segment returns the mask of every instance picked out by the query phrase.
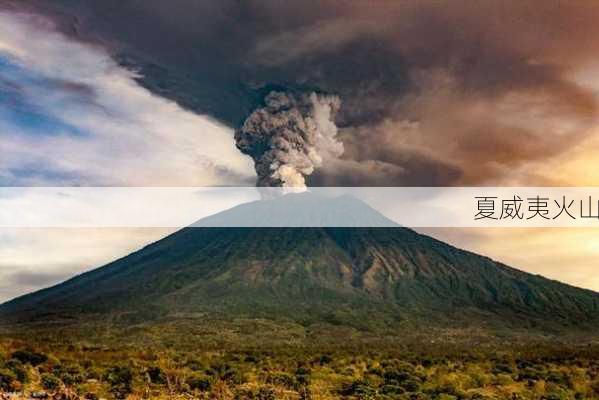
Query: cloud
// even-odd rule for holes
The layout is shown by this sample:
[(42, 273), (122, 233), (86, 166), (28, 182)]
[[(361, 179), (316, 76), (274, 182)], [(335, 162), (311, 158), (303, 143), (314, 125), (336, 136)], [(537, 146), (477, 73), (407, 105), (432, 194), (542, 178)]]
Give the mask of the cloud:
[[(146, 0), (142, 8), (134, 1), (119, 2), (119, 13), (110, 12), (108, 2), (80, 1), (75, 6), (66, 0), (47, 2), (29, 0), (22, 3), (55, 17), (63, 31), (87, 41), (100, 42), (124, 63), (138, 67), (143, 73), (140, 84), (193, 110), (209, 114), (234, 127), (239, 127), (273, 85), (311, 90), (318, 89), (339, 95), (343, 105), (337, 120), (348, 151), (336, 165), (316, 172), (310, 184), (356, 181), (348, 173), (359, 175), (360, 184), (375, 184), (383, 180), (394, 185), (433, 184), (447, 185), (496, 184), (517, 179), (515, 171), (542, 158), (556, 157), (587, 138), (589, 128), (597, 122), (596, 94), (573, 77), (593, 59), (599, 50), (599, 3), (550, 0), (510, 1), (435, 1), (353, 2), (321, 1), (316, 8), (309, 2), (239, 1), (202, 2), (178, 0), (176, 8), (158, 0)], [(404, 137), (404, 123), (416, 124), (417, 128)], [(520, 184), (543, 184), (543, 178)]]
[[(48, 19), (12, 11), (0, 11), (0, 155), (0, 186), (123, 185), (153, 186), (252, 185), (255, 178), (252, 162), (235, 148), (233, 130), (207, 116), (195, 114), (185, 110), (173, 102), (154, 95), (138, 83), (141, 76), (118, 65), (101, 47), (73, 40), (56, 31)], [(169, 229), (1, 229), (0, 234), (0, 301), (57, 283), (72, 275), (106, 263), (169, 233)], [(9, 191), (2, 191), (1, 196), (11, 195)]]
[(38, 229), (28, 228), (5, 229), (0, 230), (0, 303), (16, 296), (58, 283), (74, 275), (108, 263), (172, 232), (174, 229), (156, 228), (42, 228)]
[(139, 185), (155, 186), (192, 185), (240, 185), (253, 183), (254, 175), (251, 161), (236, 150), (232, 130), (208, 117), (185, 111), (173, 102), (156, 96), (136, 83), (140, 76), (117, 65), (101, 48), (72, 40), (55, 31), (46, 19), (22, 13), (0, 12), (0, 150), (3, 155), (0, 161), (0, 184), (5, 185)]
[[(366, 175), (361, 184), (386, 181), (385, 186), (429, 186), (491, 184), (544, 185), (552, 181), (555, 171), (533, 177), (520, 171), (528, 165), (545, 162), (558, 158), (594, 135), (593, 127), (598, 120), (594, 110), (579, 110), (565, 99), (542, 93), (510, 92), (499, 98), (456, 96), (458, 89), (454, 80), (443, 73), (444, 77), (427, 78), (429, 84), (436, 84), (403, 103), (402, 114), (371, 125), (344, 128), (341, 136), (346, 148), (345, 159), (355, 164), (352, 169), (328, 168), (316, 175), (315, 183), (319, 184), (350, 180), (355, 176)], [(401, 174), (388, 173), (382, 180), (372, 166), (381, 163), (401, 169)]]

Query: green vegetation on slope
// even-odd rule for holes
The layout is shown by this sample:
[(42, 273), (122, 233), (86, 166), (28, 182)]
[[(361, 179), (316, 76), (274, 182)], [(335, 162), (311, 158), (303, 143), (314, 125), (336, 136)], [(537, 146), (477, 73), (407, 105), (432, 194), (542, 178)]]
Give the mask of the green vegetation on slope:
[(432, 324), (447, 327), (477, 326), (522, 328), (555, 331), (596, 327), (599, 315), (599, 294), (519, 271), (478, 255), (466, 252), (404, 228), (187, 228), (106, 266), (74, 278), (62, 284), (15, 300), (0, 307), (0, 313), (5, 321), (67, 320), (117, 315), (135, 322), (204, 314), (254, 318), (289, 319), (307, 325), (320, 322), (334, 323), (373, 330)]

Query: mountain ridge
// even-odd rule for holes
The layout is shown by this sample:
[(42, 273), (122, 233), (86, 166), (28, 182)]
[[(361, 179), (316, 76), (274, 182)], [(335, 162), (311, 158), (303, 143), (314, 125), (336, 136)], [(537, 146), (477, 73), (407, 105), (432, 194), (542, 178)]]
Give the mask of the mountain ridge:
[(56, 286), (17, 298), (0, 306), (0, 317), (9, 323), (61, 320), (72, 321), (109, 315), (126, 315), (123, 320), (154, 321), (178, 315), (216, 315), (226, 318), (245, 318), (290, 319), (302, 324), (323, 322), (369, 329), (409, 326), (418, 327), (437, 326), (501, 328), (510, 327), (550, 332), (599, 327), (599, 293), (527, 273), (399, 226), (370, 228), (362, 227), (187, 227), (105, 266), (77, 276)]

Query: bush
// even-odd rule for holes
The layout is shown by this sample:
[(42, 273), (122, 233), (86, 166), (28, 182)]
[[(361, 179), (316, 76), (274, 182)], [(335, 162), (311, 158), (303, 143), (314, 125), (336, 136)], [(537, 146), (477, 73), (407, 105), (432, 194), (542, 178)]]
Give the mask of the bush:
[(211, 368), (206, 371), (207, 374), (212, 376), (216, 378), (230, 383), (237, 384), (243, 383), (243, 378), (239, 372), (234, 368), (228, 364), (223, 363), (219, 363), (211, 366)]
[(24, 366), (19, 360), (15, 359), (10, 359), (12, 360), (7, 361), (5, 365), (6, 368), (13, 372), (16, 376), (17, 380), (21, 382), (22, 383), (27, 383), (28, 381), (28, 373)]
[(212, 385), (212, 381), (210, 377), (202, 374), (195, 374), (191, 376), (186, 380), (187, 385), (189, 386), (191, 390), (196, 390), (204, 392), (210, 390)]
[(200, 371), (205, 368), (204, 367), (203, 363), (201, 361), (195, 360), (191, 359), (193, 360), (189, 360), (186, 364), (187, 367), (193, 371)]
[(399, 395), (405, 393), (405, 389), (403, 387), (396, 385), (383, 385), (381, 388), (381, 392), (386, 395)]
[(75, 374), (65, 373), (60, 376), (60, 378), (65, 385), (70, 386), (80, 384), (84, 381), (84, 377), (80, 374)]
[(256, 396), (256, 400), (276, 400), (275, 392), (272, 388), (267, 386), (262, 386), (259, 390)]
[(325, 365), (330, 363), (334, 360), (333, 359), (330, 355), (326, 354), (320, 356), (318, 360), (317, 359), (318, 364), (323, 365)]
[(17, 360), (24, 364), (30, 364), (35, 367), (46, 362), (49, 359), (46, 355), (29, 350), (21, 350), (14, 352), (10, 357)]
[(411, 379), (407, 379), (409, 380), (404, 381), (401, 385), (404, 390), (408, 392), (415, 392), (419, 391), (420, 387), (420, 383), (418, 381)]
[(110, 384), (111, 388), (111, 392), (115, 397), (120, 399), (124, 398), (131, 393), (132, 389), (133, 373), (130, 368), (121, 366), (116, 366), (108, 369), (105, 376), (105, 380)]
[(5, 369), (0, 369), (0, 391), (8, 392), (12, 390), (13, 386), (17, 380), (17, 378), (15, 374), (11, 370)]
[(256, 363), (258, 362), (258, 358), (256, 356), (252, 355), (247, 355), (244, 360), (244, 362), (249, 363)]
[(387, 382), (394, 381), (400, 383), (408, 380), (412, 378), (412, 377), (409, 373), (402, 371), (387, 370), (383, 372), (383, 377)]
[(376, 390), (371, 387), (369, 382), (364, 380), (355, 380), (350, 384), (343, 387), (340, 392), (342, 395), (349, 396), (355, 395), (360, 396), (364, 396), (375, 395)]
[(547, 374), (546, 380), (553, 383), (566, 387), (572, 387), (572, 383), (568, 375), (562, 372), (556, 371), (552, 371)]
[(266, 383), (268, 383), (277, 386), (282, 386), (289, 389), (293, 389), (295, 386), (295, 381), (294, 376), (288, 373), (284, 372), (272, 372), (267, 376)]
[(85, 379), (89, 380), (92, 379), (97, 380), (101, 379), (102, 375), (102, 370), (97, 367), (91, 367), (85, 371)]
[(493, 367), (492, 372), (494, 374), (501, 374), (499, 373), (511, 374), (515, 371), (513, 369), (509, 364), (505, 363), (498, 363)]
[(166, 382), (166, 377), (162, 370), (158, 367), (154, 366), (155, 367), (150, 367), (147, 371), (147, 373), (151, 383), (158, 384), (165, 384)]
[(545, 378), (545, 376), (544, 372), (531, 367), (526, 367), (519, 372), (517, 380), (522, 381), (527, 381), (525, 380), (536, 381), (541, 380)]
[(301, 388), (310, 385), (311, 379), (311, 371), (308, 369), (303, 367), (299, 367), (295, 372), (295, 376), (296, 386)]
[(47, 390), (52, 391), (57, 390), (61, 385), (61, 381), (55, 375), (47, 373), (43, 373), (45, 374), (42, 374), (41, 379), (42, 387)]

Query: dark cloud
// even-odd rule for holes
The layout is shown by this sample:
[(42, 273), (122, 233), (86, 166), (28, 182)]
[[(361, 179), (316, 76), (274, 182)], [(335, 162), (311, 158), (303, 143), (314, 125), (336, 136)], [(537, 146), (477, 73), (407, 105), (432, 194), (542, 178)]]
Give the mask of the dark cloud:
[(274, 87), (315, 90), (338, 94), (343, 104), (337, 120), (346, 151), (342, 159), (325, 165), (312, 176), (310, 184), (411, 185), (479, 184), (498, 181), (521, 164), (562, 153), (584, 138), (585, 132), (596, 120), (596, 105), (592, 92), (573, 81), (573, 75), (599, 52), (599, 3), (587, 1), (531, 0), (483, 1), (300, 1), (291, 2), (269, 1), (109, 0), (29, 0), (19, 3), (20, 8), (28, 5), (56, 18), (64, 32), (109, 48), (123, 63), (140, 71), (142, 85), (195, 111), (211, 115), (237, 128)]

